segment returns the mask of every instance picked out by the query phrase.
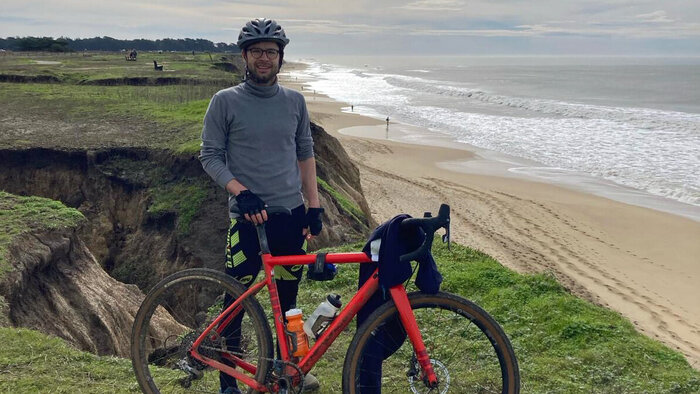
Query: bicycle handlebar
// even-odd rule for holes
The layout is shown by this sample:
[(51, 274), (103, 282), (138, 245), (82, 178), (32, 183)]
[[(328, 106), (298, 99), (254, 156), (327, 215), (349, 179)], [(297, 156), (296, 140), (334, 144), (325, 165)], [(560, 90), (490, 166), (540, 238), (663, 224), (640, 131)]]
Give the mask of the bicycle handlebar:
[(449, 248), (450, 226), (450, 207), (446, 204), (441, 204), (437, 217), (431, 217), (430, 212), (426, 212), (424, 218), (410, 218), (406, 219), (401, 222), (401, 230), (413, 227), (420, 227), (425, 233), (425, 239), (422, 245), (414, 251), (400, 256), (400, 262), (415, 260), (427, 254), (431, 250), (434, 234), (439, 228), (445, 228), (446, 233), (443, 237), (443, 242), (447, 242)]
[[(443, 237), (443, 242), (447, 242), (449, 250), (450, 234), (450, 207), (446, 204), (441, 204), (437, 217), (430, 217), (430, 212), (426, 212), (424, 218), (409, 218), (402, 221), (401, 226), (402, 230), (414, 227), (419, 227), (425, 232), (425, 238), (423, 244), (416, 250), (400, 256), (400, 261), (411, 261), (419, 258), (430, 252), (435, 232), (441, 228), (445, 229), (446, 233)], [(260, 245), (260, 249), (262, 253), (270, 253), (264, 225), (255, 225)], [(291, 211), (287, 208), (278, 206), (265, 207), (268, 215), (282, 214), (291, 215)], [(246, 221), (241, 215), (237, 220)]]

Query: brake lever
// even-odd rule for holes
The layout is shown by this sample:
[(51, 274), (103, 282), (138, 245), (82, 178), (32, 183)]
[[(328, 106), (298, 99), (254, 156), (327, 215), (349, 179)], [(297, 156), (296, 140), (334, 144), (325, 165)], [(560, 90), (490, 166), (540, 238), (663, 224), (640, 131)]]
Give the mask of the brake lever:
[(447, 243), (447, 247), (448, 251), (451, 251), (450, 244), (450, 220), (448, 217), (446, 224), (442, 227), (445, 229), (446, 233), (442, 235), (442, 239), (443, 243)]

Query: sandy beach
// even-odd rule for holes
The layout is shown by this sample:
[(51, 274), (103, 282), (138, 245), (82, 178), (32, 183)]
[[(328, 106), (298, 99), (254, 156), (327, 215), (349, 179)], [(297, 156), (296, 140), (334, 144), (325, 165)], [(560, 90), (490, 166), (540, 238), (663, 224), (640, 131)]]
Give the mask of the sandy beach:
[[(696, 369), (700, 368), (700, 259), (700, 222), (679, 216), (623, 203), (553, 184), (540, 182), (498, 170), (504, 164), (488, 161), (466, 146), (433, 139), (431, 146), (421, 142), (408, 144), (390, 140), (395, 133), (401, 133), (407, 126), (362, 116), (349, 112), (349, 106), (303, 88), (300, 82), (283, 74), (304, 64), (286, 65), (280, 79), (283, 84), (305, 94), (312, 120), (338, 139), (360, 170), (363, 190), (375, 220), (381, 222), (402, 212), (420, 216), (424, 211), (436, 211), (441, 202), (452, 206), (452, 241), (486, 252), (507, 266), (520, 272), (550, 272), (573, 293), (622, 313), (642, 332), (682, 352)], [(477, 161), (482, 168), (493, 168), (478, 173), (462, 171), (453, 163)]]

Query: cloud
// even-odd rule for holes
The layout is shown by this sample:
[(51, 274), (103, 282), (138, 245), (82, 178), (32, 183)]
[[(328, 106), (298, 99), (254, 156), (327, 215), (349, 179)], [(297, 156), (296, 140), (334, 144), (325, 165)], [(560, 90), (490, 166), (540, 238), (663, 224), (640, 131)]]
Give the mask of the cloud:
[(430, 11), (434, 12), (453, 11), (463, 11), (466, 7), (463, 1), (459, 0), (418, 0), (396, 8), (414, 11), (423, 11), (421, 12)]
[[(295, 44), (307, 48), (351, 52), (382, 45), (389, 47), (403, 45), (405, 35), (411, 35), (407, 47), (417, 40), (441, 41), (435, 38), (442, 36), (454, 47), (470, 40), (499, 41), (512, 43), (514, 49), (521, 50), (516, 44), (536, 40), (540, 42), (554, 42), (557, 37), (572, 36), (578, 41), (615, 39), (652, 41), (658, 39), (681, 42), (680, 47), (700, 48), (695, 42), (700, 40), (700, 2), (683, 0), (574, 0), (564, 1), (538, 0), (335, 0), (183, 0), (120, 0), (64, 0), (57, 2), (42, 0), (4, 0), (0, 17), (0, 37), (29, 35), (46, 36), (90, 37), (107, 35), (117, 38), (205, 38), (214, 41), (234, 42), (243, 23), (256, 17), (270, 17), (281, 23)], [(339, 41), (345, 45), (337, 48)]]
[(526, 28), (518, 30), (516, 29), (428, 29), (416, 30), (409, 32), (409, 35), (418, 36), (467, 36), (490, 37), (506, 37), (529, 36), (537, 35), (534, 31), (530, 31)]
[(285, 30), (317, 34), (327, 34), (331, 35), (338, 34), (361, 34), (384, 33), (395, 31), (399, 31), (403, 28), (395, 25), (379, 24), (348, 23), (337, 20), (325, 19), (327, 20), (311, 19), (282, 19), (278, 21), (285, 27)]
[(695, 37), (700, 38), (700, 23), (679, 24), (671, 26), (659, 26), (652, 30), (645, 24), (641, 24), (591, 22), (587, 24), (564, 24), (552, 23), (520, 25), (505, 29), (415, 29), (407, 33), (414, 36), (469, 36), (492, 37), (531, 37), (557, 35), (598, 36), (615, 36), (623, 38), (691, 38)]
[(666, 11), (660, 10), (649, 13), (636, 15), (635, 18), (642, 22), (655, 23), (672, 23), (676, 21), (667, 17)]

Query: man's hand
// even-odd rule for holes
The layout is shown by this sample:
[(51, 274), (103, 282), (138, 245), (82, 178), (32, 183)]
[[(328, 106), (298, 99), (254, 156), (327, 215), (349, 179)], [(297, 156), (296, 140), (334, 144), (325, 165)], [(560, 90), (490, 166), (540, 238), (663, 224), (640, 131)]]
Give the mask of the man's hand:
[(248, 190), (243, 190), (235, 197), (239, 211), (243, 215), (245, 219), (252, 222), (257, 225), (262, 223), (268, 220), (267, 214), (265, 208), (268, 206), (256, 195)]
[(317, 235), (321, 232), (322, 228), (322, 224), (321, 215), (325, 210), (322, 208), (313, 208), (309, 207), (306, 213), (306, 227), (303, 232), (307, 239), (311, 239), (312, 237)]

